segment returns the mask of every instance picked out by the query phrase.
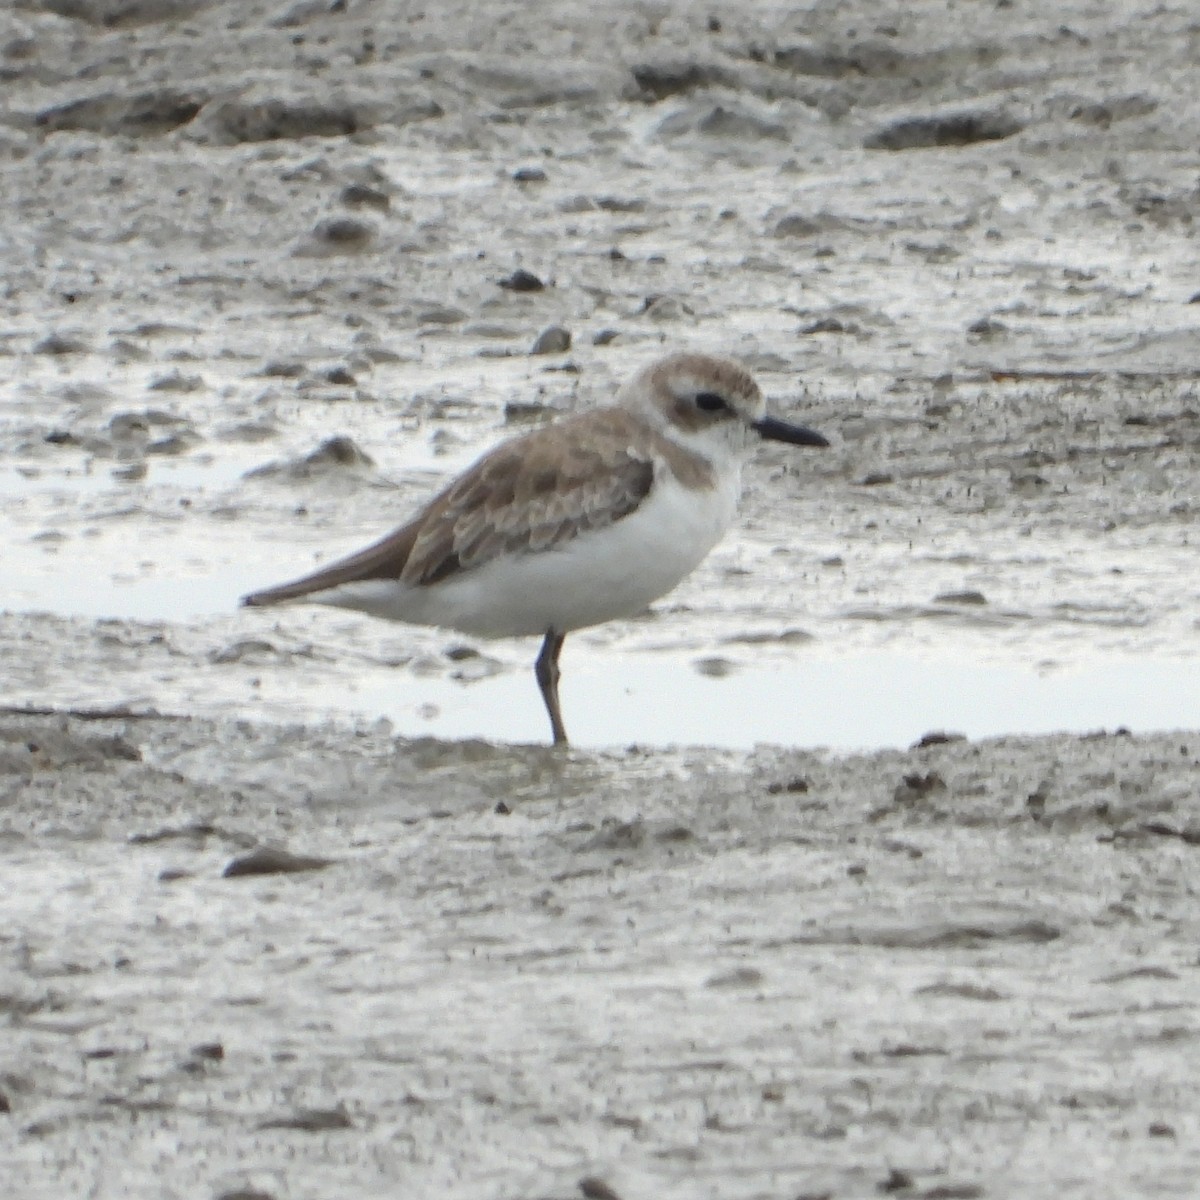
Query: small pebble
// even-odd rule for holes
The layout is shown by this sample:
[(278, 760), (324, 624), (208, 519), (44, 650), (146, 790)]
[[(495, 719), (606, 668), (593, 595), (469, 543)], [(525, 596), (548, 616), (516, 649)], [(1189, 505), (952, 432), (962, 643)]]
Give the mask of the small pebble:
[(267, 847), (261, 847), (242, 856), (232, 859), (225, 868), (222, 874), (224, 878), (273, 874), (296, 873), (323, 869), (331, 865), (335, 860), (311, 856), (298, 855), (284, 849)]
[(288, 1116), (270, 1119), (261, 1123), (258, 1128), (262, 1130), (277, 1129), (287, 1129), (305, 1132), (320, 1132), (351, 1129), (353, 1124), (344, 1108), (339, 1106), (331, 1109), (301, 1109)]
[(877, 1190), (883, 1193), (895, 1192), (910, 1189), (914, 1186), (914, 1178), (910, 1172), (894, 1167), (889, 1170), (888, 1176), (877, 1184)]
[(374, 240), (376, 231), (370, 223), (352, 218), (343, 217), (324, 220), (316, 225), (306, 243), (299, 249), (298, 253), (312, 255), (347, 254), (362, 251)]
[(390, 199), (386, 194), (374, 188), (361, 184), (350, 184), (343, 189), (340, 195), (341, 202), (348, 207), (369, 207), (386, 213), (390, 208)]
[(539, 277), (524, 269), (519, 268), (510, 275), (499, 281), (499, 287), (515, 292), (534, 292), (543, 290), (546, 286)]
[(588, 1200), (621, 1200), (619, 1194), (603, 1180), (598, 1177), (589, 1176), (580, 1180), (578, 1186), (583, 1196)]
[(57, 333), (51, 333), (37, 343), (33, 348), (33, 353), (54, 356), (62, 356), (87, 352), (87, 343), (75, 336)]
[(959, 605), (964, 606), (985, 606), (987, 602), (986, 598), (980, 591), (968, 590), (940, 593), (934, 597), (934, 603)]
[(530, 352), (533, 356), (563, 353), (571, 348), (571, 334), (565, 329), (559, 326), (551, 326), (544, 330), (535, 341)]

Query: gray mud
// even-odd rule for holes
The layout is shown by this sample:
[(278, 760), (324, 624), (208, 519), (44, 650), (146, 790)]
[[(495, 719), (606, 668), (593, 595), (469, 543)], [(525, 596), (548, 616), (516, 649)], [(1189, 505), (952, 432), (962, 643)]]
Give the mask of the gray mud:
[[(1188, 878), (1200, 836), (1197, 513), (1200, 509), (1197, 16), (1189, 3), (695, 5), (144, 0), (21, 0), (0, 10), (0, 703), (0, 1173), (8, 1196), (605, 1196), (1193, 1197), (1197, 1172), (1196, 901)], [(373, 539), (500, 435), (604, 399), (648, 358), (686, 345), (741, 357), (779, 409), (832, 437), (825, 454), (766, 450), (750, 471), (739, 529), (655, 613), (572, 637), (564, 661), (565, 716), (582, 749), (549, 754), (526, 642), (487, 644), (325, 612), (238, 613), (236, 597)], [(971, 736), (902, 751), (934, 727)]]
[(5, 852), (4, 1149), (8, 1195), (572, 1196), (580, 1179), (600, 1177), (620, 1196), (871, 1196), (888, 1189), (919, 1196), (1191, 1196), (1196, 1174), (1197, 906), (1190, 874), (1200, 837), (1198, 735), (949, 741), (906, 752), (841, 757), (779, 748), (725, 757), (706, 750), (588, 754), (392, 738), (370, 730), (212, 722), (10, 716), (0, 724), (0, 781)]

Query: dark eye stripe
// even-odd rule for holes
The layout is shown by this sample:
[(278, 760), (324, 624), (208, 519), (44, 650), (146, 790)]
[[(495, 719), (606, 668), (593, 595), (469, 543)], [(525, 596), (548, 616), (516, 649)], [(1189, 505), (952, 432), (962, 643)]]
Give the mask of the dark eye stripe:
[(716, 412), (728, 407), (722, 395), (711, 392), (701, 392), (695, 396), (695, 403), (698, 408), (707, 412)]

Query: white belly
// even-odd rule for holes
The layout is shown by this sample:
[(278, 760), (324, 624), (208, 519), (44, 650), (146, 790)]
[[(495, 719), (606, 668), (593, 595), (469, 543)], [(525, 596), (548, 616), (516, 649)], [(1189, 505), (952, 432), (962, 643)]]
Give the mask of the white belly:
[(541, 635), (552, 629), (562, 633), (637, 614), (672, 589), (699, 564), (727, 530), (735, 513), (741, 481), (732, 472), (712, 490), (686, 490), (667, 473), (657, 481), (648, 499), (634, 512), (607, 528), (585, 533), (551, 550), (503, 557), (430, 586), (412, 587), (380, 580), (348, 584), (307, 598), (314, 602), (358, 610), (381, 618), (415, 624), (435, 625), (483, 637)]

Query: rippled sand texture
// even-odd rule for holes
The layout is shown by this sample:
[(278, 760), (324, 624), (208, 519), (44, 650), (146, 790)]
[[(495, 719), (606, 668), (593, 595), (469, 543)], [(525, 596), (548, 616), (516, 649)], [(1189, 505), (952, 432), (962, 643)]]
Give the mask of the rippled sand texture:
[[(831, 435), (824, 455), (766, 450), (750, 473), (740, 529), (655, 614), (571, 639), (563, 688), (569, 723), (606, 693), (618, 717), (592, 745), (645, 740), (619, 686), (588, 687), (588, 673), (618, 659), (696, 681), (661, 689), (661, 706), (682, 708), (765, 665), (804, 685), (806, 658), (894, 653), (1021, 670), (1112, 662), (1185, 664), (1200, 657), (1197, 186), (1200, 26), (1192, 4), (872, 3), (748, 5), (196, 0), (18, 0), (0, 7), (0, 842), (0, 1181), (14, 1197), (763, 1197), (1180, 1197), (1196, 1194), (1196, 846), (1200, 839), (1199, 733), (1170, 734), (958, 740), (841, 759), (810, 749), (573, 752), (504, 745), (510, 706), (476, 721), (495, 742), (394, 738), (381, 713), (409, 734), (510, 680), (516, 741), (545, 737), (526, 643), (483, 645), (332, 613), (238, 613), (236, 596), (374, 538), (499, 435), (596, 401), (662, 349), (691, 345), (742, 357), (780, 410)], [(872, 744), (868, 697), (845, 713), (848, 744)], [(726, 702), (732, 746), (755, 740), (740, 703)], [(806, 748), (816, 740), (799, 716), (780, 741)]]
[(949, 743), (843, 760), (779, 749), (727, 760), (706, 751), (575, 757), (474, 743), (400, 742), (375, 733), (176, 721), (65, 721), (24, 717), (0, 721), (0, 800), (4, 823), (3, 1154), (9, 1196), (571, 1196), (590, 1177), (624, 1197), (931, 1196), (1192, 1196), (1196, 1174), (1196, 900), (1190, 878), (1200, 832), (1198, 735)]

